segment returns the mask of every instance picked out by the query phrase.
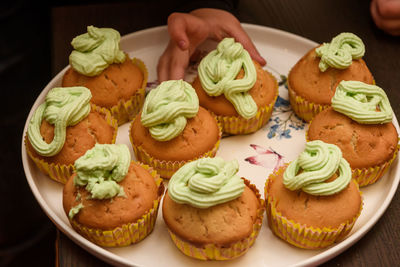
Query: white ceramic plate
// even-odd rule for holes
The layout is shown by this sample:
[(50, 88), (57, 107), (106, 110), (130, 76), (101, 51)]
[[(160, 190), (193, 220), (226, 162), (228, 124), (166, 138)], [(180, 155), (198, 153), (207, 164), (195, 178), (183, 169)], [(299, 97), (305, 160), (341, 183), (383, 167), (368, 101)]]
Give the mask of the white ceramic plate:
[[(323, 250), (308, 251), (294, 247), (274, 236), (268, 228), (265, 215), (262, 229), (255, 243), (244, 256), (231, 261), (221, 262), (203, 262), (185, 256), (177, 249), (170, 239), (160, 211), (154, 231), (144, 240), (137, 244), (121, 248), (102, 248), (83, 238), (72, 229), (62, 208), (62, 185), (43, 175), (28, 157), (22, 140), (21, 144), (23, 165), (27, 180), (35, 197), (45, 212), (58, 228), (84, 249), (107, 262), (116, 265), (155, 266), (270, 266), (300, 266), (321, 264), (337, 255), (359, 240), (380, 218), (388, 206), (397, 188), (400, 177), (399, 156), (386, 175), (376, 184), (362, 189), (364, 198), (364, 208), (350, 235), (340, 243)], [(304, 148), (307, 125), (298, 120), (294, 115), (288, 103), (287, 89), (281, 84), (279, 98), (270, 122), (263, 128), (251, 135), (226, 137), (222, 141), (217, 155), (227, 160), (237, 159), (240, 165), (239, 174), (251, 180), (258, 188), (263, 196), (263, 189), (267, 176), (280, 164), (293, 160)], [(262, 55), (268, 62), (266, 69), (273, 73), (279, 81), (283, 81), (288, 72), (301, 56), (318, 44), (309, 40), (283, 31), (255, 25), (242, 24)], [(166, 26), (149, 29), (127, 35), (122, 38), (121, 48), (132, 56), (142, 59), (149, 68), (149, 89), (156, 84), (156, 68), (157, 62), (168, 41)], [(43, 100), (49, 89), (59, 85), (66, 68), (54, 77), (38, 97), (33, 105), (25, 126), (24, 133), (26, 132), (28, 122), (34, 111)], [(119, 127), (117, 143), (125, 143), (130, 147), (128, 135), (129, 123)], [(205, 52), (215, 47), (215, 43), (209, 42), (200, 48)], [(191, 81), (195, 72), (195, 66), (192, 66), (185, 80)], [(395, 125), (399, 130), (398, 119), (394, 118)]]

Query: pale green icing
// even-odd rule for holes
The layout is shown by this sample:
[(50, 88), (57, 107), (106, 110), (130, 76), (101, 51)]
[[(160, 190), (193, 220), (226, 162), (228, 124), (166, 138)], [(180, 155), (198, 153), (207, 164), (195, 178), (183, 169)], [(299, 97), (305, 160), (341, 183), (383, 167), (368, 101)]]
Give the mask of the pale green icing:
[[(232, 103), (239, 115), (247, 119), (249, 119), (255, 116), (257, 112), (257, 105), (251, 96), (248, 91), (254, 86), (257, 76), (256, 70), (253, 62), (249, 54), (239, 42), (235, 42), (233, 38), (225, 38), (218, 44), (217, 49), (212, 51), (205, 57), (201, 61), (198, 68), (199, 78), (203, 88), (210, 96), (218, 96), (222, 94)], [(244, 77), (241, 79), (236, 79), (239, 72), (243, 67), (244, 73)]]
[(122, 187), (117, 183), (113, 180), (108, 180), (98, 179), (93, 185), (90, 190), (91, 194), (91, 197), (95, 199), (107, 199), (111, 198), (115, 196), (125, 196), (125, 193)]
[(76, 199), (74, 200), (78, 201), (81, 201), (81, 196), (80, 192), (77, 192)]
[(75, 162), (76, 175), (74, 179), (74, 184), (80, 186), (85, 186), (85, 189), (91, 194), (91, 198), (100, 199), (108, 199), (117, 196), (124, 196), (125, 194), (122, 187), (117, 183), (123, 180), (128, 172), (131, 160), (131, 156), (128, 147), (124, 144), (96, 144), (93, 148), (87, 151), (82, 157), (78, 158)]
[[(57, 154), (62, 148), (65, 142), (66, 136), (66, 127), (75, 125), (89, 114), (91, 108), (90, 105), (91, 94), (90, 90), (84, 87), (58, 87), (50, 90), (47, 95), (44, 102), (36, 109), (30, 121), (28, 128), (28, 138), (33, 147), (38, 154), (49, 157)], [(40, 132), (40, 129), (43, 119), (54, 125), (54, 137), (51, 143), (46, 143), (43, 138)]]
[(203, 158), (187, 163), (176, 172), (171, 178), (168, 185), (168, 193), (172, 200), (181, 204), (187, 204), (199, 208), (206, 208), (233, 200), (240, 196), (243, 192), (245, 185), (243, 180), (236, 174), (239, 167), (237, 160), (225, 161), (222, 158), (216, 157), (214, 158)]
[(349, 67), (352, 63), (352, 59), (359, 59), (363, 57), (365, 52), (365, 47), (362, 41), (359, 37), (352, 33), (345, 32), (338, 35), (332, 39), (330, 43), (325, 43), (321, 46), (316, 49), (317, 56), (321, 58), (319, 65), (320, 71), (323, 72), (327, 70), (330, 67), (338, 69), (344, 69)]
[(80, 203), (78, 204), (70, 209), (70, 210), (68, 214), (69, 218), (71, 219), (77, 214), (78, 214), (81, 209), (85, 207), (84, 206), (82, 203)]
[(87, 26), (87, 33), (82, 34), (74, 38), (71, 43), (74, 49), (70, 55), (69, 59), (70, 63), (75, 70), (80, 73), (87, 76), (94, 76), (98, 75), (111, 64), (116, 63), (121, 63), (125, 61), (125, 53), (119, 48), (120, 36), (119, 31), (109, 28), (99, 28), (92, 26)]
[(163, 82), (156, 88), (151, 90), (146, 97), (142, 110), (141, 119), (142, 124), (149, 129), (151, 136), (155, 139), (161, 141), (167, 141), (172, 139), (179, 135), (183, 131), (186, 126), (188, 118), (192, 118), (197, 115), (199, 107), (199, 101), (196, 92), (190, 84), (182, 80), (172, 80)]
[[(326, 143), (316, 139), (315, 141), (307, 142), (305, 149), (299, 156), (299, 157), (290, 163), (284, 173), (283, 178), (284, 185), (290, 190), (296, 190), (300, 189), (305, 192), (314, 195), (331, 195), (339, 192), (346, 188), (351, 180), (352, 176), (350, 165), (342, 156), (340, 148), (335, 145)], [(332, 177), (336, 172), (339, 172), (338, 176), (334, 181), (326, 182), (325, 181)]]
[(334, 95), (332, 99), (332, 107), (337, 111), (344, 114), (357, 122), (364, 124), (380, 124), (387, 123), (392, 121), (393, 113), (389, 100), (384, 90), (377, 86), (368, 84), (358, 81), (341, 81), (337, 87)]

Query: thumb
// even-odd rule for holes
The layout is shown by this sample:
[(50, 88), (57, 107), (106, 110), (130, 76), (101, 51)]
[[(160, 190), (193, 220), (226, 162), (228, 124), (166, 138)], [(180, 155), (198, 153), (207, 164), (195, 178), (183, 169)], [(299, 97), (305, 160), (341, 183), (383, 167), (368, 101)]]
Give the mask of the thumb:
[(178, 47), (182, 50), (187, 50), (189, 47), (189, 39), (187, 35), (187, 27), (188, 19), (190, 19), (187, 14), (175, 12), (168, 17), (168, 30), (171, 40), (176, 43)]

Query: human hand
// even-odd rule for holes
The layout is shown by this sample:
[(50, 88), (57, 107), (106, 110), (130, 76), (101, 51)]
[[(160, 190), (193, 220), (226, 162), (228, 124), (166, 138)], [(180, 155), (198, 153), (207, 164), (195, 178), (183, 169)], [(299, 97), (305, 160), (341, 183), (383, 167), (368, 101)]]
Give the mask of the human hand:
[(229, 12), (217, 9), (205, 8), (201, 8), (188, 13), (172, 13), (168, 19), (168, 31), (170, 36), (170, 40), (167, 47), (161, 56), (158, 63), (157, 68), (158, 78), (159, 82), (171, 79), (183, 79), (191, 57), (195, 52), (197, 47), (207, 39), (211, 39), (219, 42), (226, 37), (233, 37), (236, 41), (240, 42), (249, 53), (251, 57), (263, 66), (267, 63), (261, 56), (247, 34), (241, 26), (240, 22)]
[(400, 0), (372, 0), (370, 6), (370, 12), (376, 26), (389, 34), (394, 35), (400, 35)]

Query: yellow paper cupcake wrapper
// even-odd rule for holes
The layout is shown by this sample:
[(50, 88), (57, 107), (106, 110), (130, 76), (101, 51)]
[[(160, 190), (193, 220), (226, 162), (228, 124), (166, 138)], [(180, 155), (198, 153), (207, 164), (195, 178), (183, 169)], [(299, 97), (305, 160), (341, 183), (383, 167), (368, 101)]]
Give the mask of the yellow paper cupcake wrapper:
[(142, 240), (150, 234), (154, 228), (158, 213), (159, 204), (164, 192), (164, 184), (158, 173), (152, 168), (141, 163), (140, 166), (146, 169), (154, 178), (158, 187), (158, 198), (153, 201), (153, 207), (136, 222), (128, 223), (110, 230), (95, 229), (81, 225), (74, 219), (70, 220), (71, 226), (80, 234), (90, 241), (100, 246), (109, 247), (117, 247), (126, 246), (137, 243)]
[(297, 116), (304, 120), (304, 121), (309, 122), (319, 113), (323, 110), (329, 107), (331, 105), (326, 105), (314, 103), (307, 100), (296, 94), (296, 92), (289, 87), (288, 91), (289, 93), (289, 99), (291, 106), (291, 107)]
[(166, 179), (170, 179), (175, 172), (189, 161), (193, 161), (200, 158), (209, 157), (215, 157), (216, 154), (219, 147), (222, 134), (221, 126), (217, 120), (219, 130), (219, 134), (218, 139), (213, 148), (200, 156), (190, 160), (184, 161), (176, 161), (160, 160), (155, 158), (148, 154), (142, 146), (137, 146), (133, 143), (131, 130), (133, 122), (132, 121), (129, 133), (129, 137), (134, 151), (135, 156), (137, 160), (146, 164), (153, 167), (159, 173), (161, 177)]
[(276, 93), (273, 100), (270, 104), (263, 107), (259, 107), (257, 114), (253, 118), (247, 119), (240, 116), (230, 116), (216, 115), (217, 119), (221, 124), (223, 133), (234, 135), (248, 134), (255, 132), (267, 124), (272, 114), (275, 103), (279, 93), (279, 88), (276, 79), (275, 80)]
[[(357, 182), (360, 187), (362, 187), (373, 184), (383, 177), (384, 175), (388, 170), (393, 162), (396, 158), (398, 153), (398, 151), (400, 148), (400, 144), (397, 144), (397, 146), (395, 150), (391, 159), (379, 165), (366, 168), (351, 168), (352, 170), (352, 178)], [(308, 137), (308, 131), (306, 131), (306, 142), (310, 141)]]
[(190, 257), (195, 258), (201, 260), (231, 260), (245, 254), (255, 241), (259, 233), (262, 226), (263, 217), (264, 213), (264, 206), (265, 204), (263, 199), (261, 199), (258, 189), (248, 181), (249, 180), (244, 179), (247, 186), (248, 186), (255, 192), (260, 203), (260, 208), (257, 212), (257, 218), (253, 226), (253, 230), (249, 237), (246, 238), (232, 244), (228, 247), (224, 247), (213, 244), (208, 244), (202, 247), (198, 247), (180, 238), (175, 234), (172, 231), (168, 230), (171, 238), (174, 243), (181, 252)]
[(143, 74), (143, 80), (142, 85), (131, 98), (127, 101), (122, 100), (116, 105), (110, 108), (111, 113), (117, 120), (119, 126), (127, 122), (132, 120), (140, 111), (143, 105), (145, 97), (145, 90), (147, 85), (148, 77), (148, 71), (143, 61), (134, 57), (132, 60), (135, 65), (139, 67)]
[(366, 168), (358, 169), (360, 168), (352, 169), (352, 173), (353, 179), (355, 179), (359, 185), (361, 187), (373, 184), (383, 177), (397, 156), (400, 145), (398, 144), (392, 158), (389, 160), (378, 166), (370, 167), (371, 168)]
[[(321, 249), (329, 246), (344, 239), (350, 232), (361, 212), (363, 207), (363, 202), (361, 203), (359, 212), (357, 214), (352, 220), (341, 224), (335, 228), (326, 227), (322, 228), (309, 227), (296, 222), (283, 216), (280, 212), (276, 210), (276, 206), (277, 200), (268, 195), (269, 184), (278, 176), (282, 174), (285, 168), (280, 168), (276, 173), (272, 173), (266, 181), (264, 194), (265, 194), (268, 223), (270, 228), (274, 234), (283, 240), (297, 247), (307, 249)], [(358, 184), (353, 180), (352, 181), (358, 186)], [(359, 196), (362, 196), (361, 191)]]
[[(28, 137), (26, 134), (25, 139), (25, 144), (26, 150), (29, 156), (34, 162), (39, 169), (41, 171), (47, 175), (52, 179), (63, 184), (65, 184), (69, 178), (73, 173), (74, 169), (74, 165), (72, 164), (67, 165), (65, 164), (49, 163), (33, 154), (28, 147)], [(115, 118), (113, 117), (108, 109), (97, 106), (95, 104), (91, 104), (91, 109), (96, 111), (104, 115), (107, 123), (114, 128), (114, 132), (111, 144), (115, 143), (116, 138), (118, 130), (118, 124)]]

